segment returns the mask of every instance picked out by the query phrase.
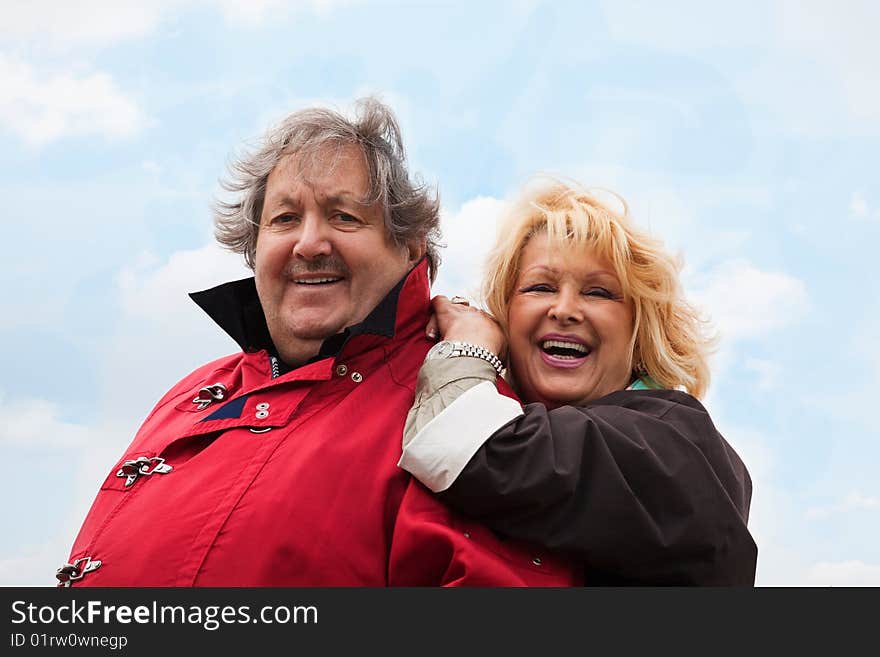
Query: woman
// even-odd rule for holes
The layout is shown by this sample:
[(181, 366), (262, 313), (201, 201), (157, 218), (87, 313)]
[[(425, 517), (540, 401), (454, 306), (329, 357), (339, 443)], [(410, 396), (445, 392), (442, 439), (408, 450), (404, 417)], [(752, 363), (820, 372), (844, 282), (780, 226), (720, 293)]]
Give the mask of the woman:
[[(623, 212), (619, 214), (576, 186), (552, 180), (527, 191), (508, 216), (490, 258), (483, 292), (491, 315), (470, 307), (464, 299), (435, 297), (429, 335), (443, 335), (422, 366), (415, 403), (407, 421), (401, 465), (456, 509), (475, 517), (503, 535), (536, 542), (581, 561), (587, 585), (754, 585), (757, 549), (747, 527), (752, 482), (742, 461), (717, 430), (699, 400), (708, 386), (707, 354), (711, 345), (694, 310), (684, 301), (678, 278), (679, 264), (653, 239), (635, 229)], [(506, 381), (499, 376), (507, 352)], [(508, 382), (524, 405), (513, 399)]]

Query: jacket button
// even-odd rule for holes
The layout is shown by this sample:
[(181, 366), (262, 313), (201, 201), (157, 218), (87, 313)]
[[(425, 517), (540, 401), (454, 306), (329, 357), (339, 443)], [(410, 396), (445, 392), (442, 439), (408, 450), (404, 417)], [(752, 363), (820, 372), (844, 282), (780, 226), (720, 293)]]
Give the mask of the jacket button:
[(260, 410), (255, 413), (255, 417), (258, 419), (264, 419), (269, 416), (269, 412), (265, 410)]
[(356, 383), (360, 383), (363, 379), (363, 376), (359, 373), (354, 371), (351, 375), (351, 379)]
[(342, 376), (344, 376), (348, 371), (348, 367), (344, 364), (339, 364), (336, 369), (336, 371), (337, 375)]
[(269, 409), (270, 405), (269, 403), (263, 402), (262, 403), (258, 403), (255, 408), (259, 411), (266, 411)]

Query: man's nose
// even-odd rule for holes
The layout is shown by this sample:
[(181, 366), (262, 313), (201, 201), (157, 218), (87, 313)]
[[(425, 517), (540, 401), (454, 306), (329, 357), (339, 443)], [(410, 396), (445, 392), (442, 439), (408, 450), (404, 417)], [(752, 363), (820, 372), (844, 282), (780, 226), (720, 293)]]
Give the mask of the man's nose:
[(576, 323), (584, 320), (584, 316), (582, 306), (582, 298), (579, 291), (567, 288), (563, 288), (556, 294), (548, 311), (548, 316), (555, 321), (562, 323)]
[(328, 255), (333, 251), (328, 236), (329, 227), (324, 219), (313, 214), (305, 217), (296, 236), (292, 251), (294, 256), (306, 259), (311, 259), (322, 256)]

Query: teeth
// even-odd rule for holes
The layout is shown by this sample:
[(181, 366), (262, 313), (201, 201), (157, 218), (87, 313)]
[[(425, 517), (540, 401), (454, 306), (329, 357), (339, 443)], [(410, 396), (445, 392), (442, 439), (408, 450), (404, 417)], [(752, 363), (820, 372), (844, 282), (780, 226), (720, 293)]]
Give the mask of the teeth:
[(588, 348), (586, 346), (579, 343), (557, 340), (547, 340), (542, 343), (542, 349), (547, 350), (553, 347), (575, 350), (585, 354), (589, 352)]
[(298, 280), (294, 281), (298, 284), (312, 285), (334, 282), (342, 279), (336, 278), (324, 278), (320, 279)]

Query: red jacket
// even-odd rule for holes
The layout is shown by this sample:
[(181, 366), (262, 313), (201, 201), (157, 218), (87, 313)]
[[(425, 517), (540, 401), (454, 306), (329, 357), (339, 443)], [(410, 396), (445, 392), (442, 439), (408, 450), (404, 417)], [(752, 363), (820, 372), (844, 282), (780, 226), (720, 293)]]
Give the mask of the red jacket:
[(525, 544), (500, 541), (490, 530), (454, 514), (398, 466), (403, 424), (413, 399), (417, 372), (430, 345), (423, 335), (430, 305), (426, 262), (422, 262), (381, 302), (368, 319), (323, 345), (332, 354), (283, 374), (277, 367), (252, 279), (230, 283), (193, 296), (243, 347), (243, 352), (206, 364), (183, 379), (159, 401), (122, 457), (109, 471), (76, 539), (65, 572), (75, 586), (406, 586), (410, 585), (561, 586), (581, 583), (573, 567)]

